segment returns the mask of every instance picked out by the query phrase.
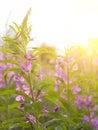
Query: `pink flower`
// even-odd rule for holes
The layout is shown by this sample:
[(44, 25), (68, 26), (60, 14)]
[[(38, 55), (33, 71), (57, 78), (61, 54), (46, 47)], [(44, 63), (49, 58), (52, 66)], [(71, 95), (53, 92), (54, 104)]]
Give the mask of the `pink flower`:
[(86, 115), (84, 115), (84, 121), (89, 122), (90, 120), (90, 118)]
[(84, 100), (84, 104), (87, 109), (89, 109), (91, 107), (92, 103), (92, 96), (87, 96)]
[(18, 88), (22, 86), (21, 85), (25, 83), (25, 79), (17, 73), (16, 73), (14, 77), (15, 82), (16, 80), (16, 85)]
[(35, 59), (33, 55), (31, 54), (26, 54), (24, 57), (28, 60), (30, 60)]
[(14, 80), (16, 81), (20, 81), (21, 76), (17, 73), (15, 73)]
[(9, 72), (7, 76), (10, 78), (11, 77), (16, 73), (14, 72)]
[(76, 99), (75, 103), (77, 104), (78, 109), (81, 109), (84, 104), (84, 102), (81, 96), (77, 95), (76, 94)]
[(66, 74), (62, 68), (57, 64), (56, 67), (57, 72), (56, 75), (57, 76), (63, 79), (63, 81), (67, 84), (68, 83), (68, 79)]
[(95, 113), (93, 112), (90, 113), (90, 118), (93, 118), (95, 115)]
[(13, 79), (10, 78), (14, 78), (13, 77), (15, 73), (16, 72), (9, 72), (7, 75), (7, 80), (9, 84), (12, 84), (13, 83)]
[(19, 94), (16, 98), (16, 101), (24, 101), (24, 97), (20, 95)]
[(27, 118), (32, 122), (36, 123), (36, 119), (34, 115), (30, 114), (26, 116), (28, 117)]
[(30, 92), (30, 88), (28, 86), (24, 85), (23, 86), (24, 93), (26, 93), (28, 95)]
[(6, 64), (0, 64), (0, 71), (4, 71), (6, 68), (7, 70), (7, 68)]
[(16, 60), (20, 63), (24, 62), (20, 59), (18, 58), (17, 58)]
[(21, 103), (19, 107), (21, 109), (23, 109), (25, 104), (23, 103)]
[(54, 60), (49, 60), (49, 64), (52, 64), (50, 65), (54, 64)]
[(91, 107), (92, 103), (92, 96), (87, 96), (83, 99), (82, 100), (81, 96), (78, 95), (76, 96), (77, 98), (75, 103), (79, 106), (78, 107), (80, 110), (82, 106), (86, 107), (88, 109)]
[(91, 120), (92, 125), (96, 127), (97, 125), (98, 127), (98, 119), (96, 118), (95, 118)]
[(16, 90), (19, 91), (21, 90), (21, 83), (22, 82), (18, 81), (16, 83)]
[(1, 54), (0, 56), (0, 60), (3, 60), (4, 58)]
[(23, 77), (21, 77), (17, 72), (14, 77), (14, 79), (16, 82), (16, 90), (19, 91), (21, 90), (22, 82), (24, 83), (25, 81)]
[(72, 87), (72, 93), (75, 94), (76, 94), (81, 91), (81, 89), (78, 85), (78, 84)]
[(22, 70), (25, 72), (30, 72), (32, 69), (32, 65), (31, 61), (26, 62), (28, 63), (22, 63)]
[(57, 112), (60, 108), (61, 107), (57, 105), (54, 109), (54, 112)]
[(12, 54), (11, 53), (7, 53), (6, 56), (7, 60), (8, 59), (12, 57)]
[(62, 94), (61, 93), (61, 97), (66, 100), (68, 100), (67, 96), (66, 96)]
[(96, 104), (93, 108), (93, 111), (97, 111), (97, 107)]
[(6, 67), (8, 68), (12, 68), (14, 65), (10, 63), (6, 63)]

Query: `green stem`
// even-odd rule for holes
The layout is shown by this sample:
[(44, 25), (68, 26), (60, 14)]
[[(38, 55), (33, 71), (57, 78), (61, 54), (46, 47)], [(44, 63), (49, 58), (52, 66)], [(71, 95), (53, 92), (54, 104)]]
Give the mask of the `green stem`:
[(28, 72), (29, 82), (30, 89), (33, 102), (34, 102), (34, 98), (33, 91), (33, 87), (32, 83), (31, 74), (32, 73)]
[(70, 91), (69, 86), (70, 88), (69, 79), (69, 67), (67, 65), (67, 85), (68, 89), (67, 87), (68, 91), (68, 101), (70, 98)]
[(67, 73), (67, 90), (68, 102), (70, 99), (70, 91), (69, 86), (70, 88), (69, 79), (69, 63), (68, 58), (68, 54), (66, 54), (67, 56), (67, 71), (66, 69)]

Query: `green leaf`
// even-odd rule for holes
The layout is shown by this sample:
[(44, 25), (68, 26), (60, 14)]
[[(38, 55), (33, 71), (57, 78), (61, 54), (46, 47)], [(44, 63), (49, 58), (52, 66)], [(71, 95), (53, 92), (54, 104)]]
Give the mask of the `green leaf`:
[(2, 48), (1, 50), (0, 48), (0, 52), (7, 53), (15, 54), (15, 52), (10, 49), (6, 48)]
[(0, 63), (10, 63), (15, 65), (20, 66), (20, 63), (15, 60), (7, 59), (3, 60), (0, 60)]
[(57, 123), (55, 122), (60, 122), (62, 120), (60, 119), (54, 119), (56, 118), (52, 119), (44, 123), (43, 126), (47, 127), (52, 125), (53, 124)]
[[(17, 36), (18, 34), (20, 31), (20, 27), (17, 23), (13, 22), (13, 26), (11, 25), (8, 26), (14, 31)], [(19, 37), (17, 37), (17, 38), (18, 38)]]

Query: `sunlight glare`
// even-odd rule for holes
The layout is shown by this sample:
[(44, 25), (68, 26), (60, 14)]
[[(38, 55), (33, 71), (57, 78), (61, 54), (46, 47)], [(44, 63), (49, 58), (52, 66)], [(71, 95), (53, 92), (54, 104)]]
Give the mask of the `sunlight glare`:
[[(25, 0), (25, 2), (22, 0), (21, 1), (17, 0), (13, 1), (14, 0), (10, 0), (10, 2), (8, 2), (5, 0), (4, 1), (1, 6), (0, 4), (1, 10), (1, 12), (5, 13), (3, 14), (5, 15), (1, 17), (2, 21), (0, 23), (0, 27), (2, 31), (2, 25), (6, 24), (7, 17), (8, 19), (7, 23), (10, 24), (14, 21), (17, 23), (21, 23), (21, 22), (27, 11), (31, 6), (32, 8), (32, 15), (31, 19), (32, 23), (32, 31), (31, 36), (34, 37), (35, 37), (35, 41), (30, 43), (29, 46), (35, 46), (39, 45), (44, 42), (51, 46), (56, 46), (56, 48), (60, 49), (73, 45), (80, 45), (84, 47), (86, 47), (88, 42), (88, 38), (93, 37), (98, 37), (98, 25), (97, 27), (98, 20), (97, 15), (98, 17), (98, 1), (96, 0), (49, 0), (45, 1), (47, 0)], [(10, 17), (8, 18), (9, 14), (10, 14)], [(3, 7), (5, 5), (5, 7), (4, 9)], [(10, 12), (10, 10), (11, 11), (11, 15)], [(6, 3), (6, 5), (4, 4), (5, 3)], [(5, 18), (6, 15), (6, 20)]]
[[(58, 48), (62, 48), (65, 46), (75, 45), (79, 44), (84, 47), (88, 46), (87, 45), (88, 39), (90, 37), (96, 37), (98, 34), (96, 27), (98, 28), (97, 25), (98, 21), (97, 17), (96, 17), (98, 13), (97, 10), (96, 10), (91, 13), (90, 7), (92, 6), (93, 10), (94, 8), (94, 1), (90, 0), (90, 4), (88, 7), (87, 5), (89, 1), (88, 0), (85, 2), (84, 0), (79, 2), (80, 1), (75, 0), (71, 1), (73, 0), (66, 1), (66, 0), (51, 1), (53, 0), (47, 0), (47, 3), (45, 0), (39, 1), (37, 0), (37, 1), (33, 3), (33, 15), (32, 19), (33, 23), (33, 30), (32, 35), (33, 35), (39, 40), (37, 41), (45, 42), (50, 45), (54, 45)], [(82, 1), (82, 5), (81, 3)], [(93, 6), (92, 4), (93, 2)], [(85, 9), (84, 7), (85, 5)]]

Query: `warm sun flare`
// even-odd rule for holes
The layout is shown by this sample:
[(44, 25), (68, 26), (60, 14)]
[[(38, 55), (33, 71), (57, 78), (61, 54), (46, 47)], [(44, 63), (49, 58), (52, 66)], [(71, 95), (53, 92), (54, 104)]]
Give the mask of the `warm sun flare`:
[[(46, 0), (34, 0), (28, 1), (30, 0), (20, 1), (18, 0), (14, 2), (11, 0), (9, 1), (13, 3), (11, 4), (7, 3), (6, 0), (3, 1), (2, 4), (5, 4), (10, 6), (6, 6), (6, 9), (1, 8), (3, 7), (2, 5), (0, 6), (1, 12), (5, 13), (4, 14), (4, 18), (7, 14), (7, 18), (9, 15), (8, 24), (13, 21), (17, 21), (16, 22), (23, 20), (22, 19), (29, 7), (32, 7), (32, 12), (31, 19), (33, 27), (32, 30), (32, 36), (36, 38), (35, 39), (34, 43), (30, 43), (29, 46), (36, 46), (42, 43), (43, 42), (47, 43), (47, 44), (56, 46), (58, 48), (63, 48), (67, 46), (73, 45), (80, 44), (85, 48), (88, 42), (88, 38), (93, 37), (97, 37), (98, 35), (98, 25), (97, 27), (98, 20), (97, 15), (98, 17), (98, 4), (97, 0)], [(3, 21), (0, 22), (0, 28), (2, 29), (3, 22), (4, 24), (6, 20), (4, 21), (2, 16), (1, 20), (2, 19)], [(11, 5), (15, 5), (15, 9), (14, 6)], [(23, 8), (20, 7), (24, 6), (23, 7)], [(20, 10), (21, 8), (21, 12)]]
[(84, 47), (86, 47), (88, 40), (89, 37), (97, 37), (98, 33), (97, 25), (98, 21), (97, 17), (98, 11), (97, 7), (98, 3), (97, 4), (95, 0), (85, 0), (76, 1), (78, 0), (68, 0), (70, 1), (64, 0), (57, 0), (59, 1), (53, 0), (49, 0), (45, 1), (45, 0), (40, 1), (36, 0), (38, 1), (33, 1), (33, 8), (32, 6), (33, 11), (32, 16), (33, 26), (33, 30), (32, 34), (36, 37), (36, 39), (39, 43), (44, 42), (48, 43), (47, 44), (56, 46), (58, 48), (63, 48), (67, 46), (79, 44), (83, 46)]

